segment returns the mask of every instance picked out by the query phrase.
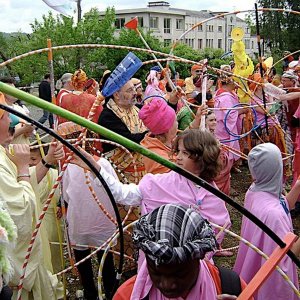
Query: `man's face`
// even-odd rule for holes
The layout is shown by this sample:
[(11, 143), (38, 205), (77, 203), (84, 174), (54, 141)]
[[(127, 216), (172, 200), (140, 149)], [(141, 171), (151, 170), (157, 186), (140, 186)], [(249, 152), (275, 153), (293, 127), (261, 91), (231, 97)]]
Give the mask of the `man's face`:
[(293, 80), (289, 78), (281, 78), (281, 81), (282, 85), (284, 88), (293, 87), (295, 86), (295, 84), (294, 80)]
[(192, 70), (191, 73), (192, 77), (195, 78), (199, 78), (202, 74), (202, 70), (200, 69), (195, 69), (197, 70)]
[(147, 258), (147, 265), (149, 274), (154, 286), (167, 298), (175, 298), (182, 297), (184, 298), (188, 296), (189, 292), (195, 284), (198, 278), (199, 270), (199, 260), (196, 259), (190, 260), (184, 263), (176, 264), (168, 264), (156, 266), (154, 262)]
[(114, 100), (118, 106), (119, 106), (122, 108), (127, 109), (131, 108), (134, 104), (136, 99), (136, 94), (137, 96), (136, 90), (132, 82), (130, 81), (128, 81), (120, 90), (114, 93)]

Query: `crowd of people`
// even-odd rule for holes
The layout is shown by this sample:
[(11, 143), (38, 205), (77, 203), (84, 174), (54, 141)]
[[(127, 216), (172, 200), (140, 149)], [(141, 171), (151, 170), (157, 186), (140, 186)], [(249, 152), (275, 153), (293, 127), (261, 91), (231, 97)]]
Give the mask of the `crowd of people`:
[[(249, 78), (249, 106), (241, 105), (233, 72), (233, 65), (222, 65), (216, 80), (205, 80), (204, 66), (200, 63), (192, 66), (190, 76), (183, 80), (166, 68), (152, 67), (145, 79), (133, 77), (120, 86), (117, 91), (103, 100), (101, 92), (111, 73), (108, 69), (99, 82), (90, 77), (81, 69), (63, 75), (57, 83), (56, 105), (107, 128), (173, 162), (228, 195), (235, 194), (230, 184), (232, 172), (241, 172), (242, 159), (246, 157), (253, 182), (246, 193), (244, 206), (270, 228), (281, 238), (293, 230), (292, 217), (300, 214), (300, 97), (299, 64), (286, 69), (281, 77), (280, 86), (267, 69), (262, 77), (258, 69)], [(236, 299), (264, 263), (264, 259), (243, 243), (239, 247), (233, 271), (215, 267), (214, 256), (233, 256), (232, 252), (222, 250), (224, 231), (212, 228), (210, 222), (229, 230), (232, 222), (224, 201), (176, 172), (136, 152), (129, 151), (109, 141), (100, 143), (98, 134), (87, 130), (81, 151), (104, 179), (119, 206), (122, 217), (127, 214), (129, 206), (134, 208), (130, 221), (140, 218), (125, 246), (140, 250), (137, 262), (138, 274), (127, 281), (116, 291), (116, 258), (111, 252), (107, 255), (103, 268), (103, 286), (106, 299)], [(70, 151), (54, 140), (49, 147), (30, 145), (36, 130), (31, 124), (8, 112), (0, 109), (0, 197), (0, 246), (5, 237), (3, 256), (0, 260), (0, 299), (17, 299), (19, 281), (24, 269), (24, 261), (33, 231), (58, 175), (56, 164), (64, 165)], [(22, 299), (63, 299), (63, 288), (60, 276), (54, 275), (64, 268), (58, 244), (65, 240), (71, 245), (76, 263), (91, 254), (90, 246), (99, 247), (111, 237), (116, 230), (114, 209), (102, 184), (79, 157), (74, 156), (61, 177), (61, 187), (54, 195), (32, 248), (22, 287)], [(253, 297), (258, 300), (279, 299), (298, 299), (299, 297), (278, 272), (274, 271)], [(240, 235), (269, 255), (277, 246), (259, 227), (243, 216)], [(45, 110), (38, 122), (45, 123), (48, 118), (49, 126), (66, 139), (76, 139), (82, 136), (83, 128), (60, 116), (54, 117)], [(94, 280), (92, 260), (87, 259), (77, 267), (86, 300), (97, 300), (98, 293)], [(299, 291), (297, 270), (291, 259), (286, 255), (278, 264)], [(0, 102), (28, 115), (30, 110), (11, 95), (0, 94)], [(38, 89), (40, 98), (51, 102), (50, 74), (46, 74)], [(277, 96), (263, 93), (263, 84), (269, 82), (280, 91)], [(296, 256), (300, 255), (300, 241), (296, 240), (292, 248)], [(0, 78), (2, 82), (15, 86), (12, 78)], [(97, 255), (99, 263), (105, 251), (100, 250)], [(223, 277), (231, 279), (231, 284), (223, 282)], [(65, 221), (65, 230), (62, 229), (62, 214)], [(102, 207), (94, 200), (100, 200)]]

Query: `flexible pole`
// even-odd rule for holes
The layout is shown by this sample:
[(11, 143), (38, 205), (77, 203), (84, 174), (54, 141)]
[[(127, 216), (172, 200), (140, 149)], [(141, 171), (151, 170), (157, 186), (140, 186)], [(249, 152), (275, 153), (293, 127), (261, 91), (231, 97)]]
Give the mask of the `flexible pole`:
[[(261, 78), (264, 78), (264, 73), (262, 63), (262, 59), (261, 44), (261, 40), (259, 26), (258, 11), (258, 7), (256, 2), (255, 4), (255, 8), (256, 26), (257, 40), (259, 59), (259, 65)], [(266, 110), (267, 109), (266, 104), (266, 97), (265, 92), (263, 86), (262, 87), (262, 92), (264, 109)], [(269, 137), (268, 118), (267, 114), (266, 113), (264, 114), (265, 118), (265, 123), (267, 136)]]
[[(267, 226), (253, 214), (225, 194), (208, 183), (204, 180), (185, 170), (170, 161), (163, 158), (155, 153), (116, 133), (108, 129), (93, 122), (89, 121), (84, 118), (41, 99), (37, 97), (24, 92), (2, 82), (0, 82), (0, 91), (8, 94), (39, 107), (47, 110), (87, 128), (95, 132), (100, 134), (104, 137), (114, 141), (132, 150), (148, 157), (165, 166), (192, 181), (218, 197), (230, 205), (248, 218), (260, 228), (281, 247), (285, 247), (285, 243)], [(300, 261), (293, 252), (289, 251), (288, 254), (297, 266), (300, 267)], [(8, 110), (7, 106), (1, 104), (0, 107)], [(47, 132), (51, 133), (53, 131), (47, 128)], [(65, 142), (60, 136), (59, 140)], [(101, 176), (101, 184), (103, 180), (106, 186), (107, 186)], [(32, 120), (29, 117), (30, 123)], [(70, 148), (73, 145), (69, 145)]]

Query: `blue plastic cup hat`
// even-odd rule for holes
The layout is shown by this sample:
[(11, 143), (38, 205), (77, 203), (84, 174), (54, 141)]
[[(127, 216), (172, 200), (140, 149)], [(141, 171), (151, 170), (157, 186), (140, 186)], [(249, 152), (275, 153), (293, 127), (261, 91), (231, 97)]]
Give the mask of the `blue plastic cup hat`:
[(142, 65), (142, 61), (135, 55), (133, 53), (129, 52), (125, 58), (122, 61), (115, 69), (107, 80), (104, 86), (102, 91), (102, 95), (105, 97), (109, 97), (110, 96), (121, 88), (125, 83), (129, 81), (132, 77)]

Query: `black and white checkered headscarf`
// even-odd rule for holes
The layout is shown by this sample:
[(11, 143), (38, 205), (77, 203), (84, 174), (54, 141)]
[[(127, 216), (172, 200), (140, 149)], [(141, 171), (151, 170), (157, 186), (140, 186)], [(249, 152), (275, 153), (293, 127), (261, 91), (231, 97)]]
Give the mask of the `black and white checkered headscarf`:
[(200, 214), (192, 208), (180, 205), (168, 204), (160, 207), (148, 214), (141, 217), (135, 226), (133, 233), (133, 240), (137, 247), (143, 251), (156, 265), (162, 264), (181, 263), (191, 259), (203, 259), (207, 252), (215, 250), (217, 244), (213, 230), (208, 222)]

